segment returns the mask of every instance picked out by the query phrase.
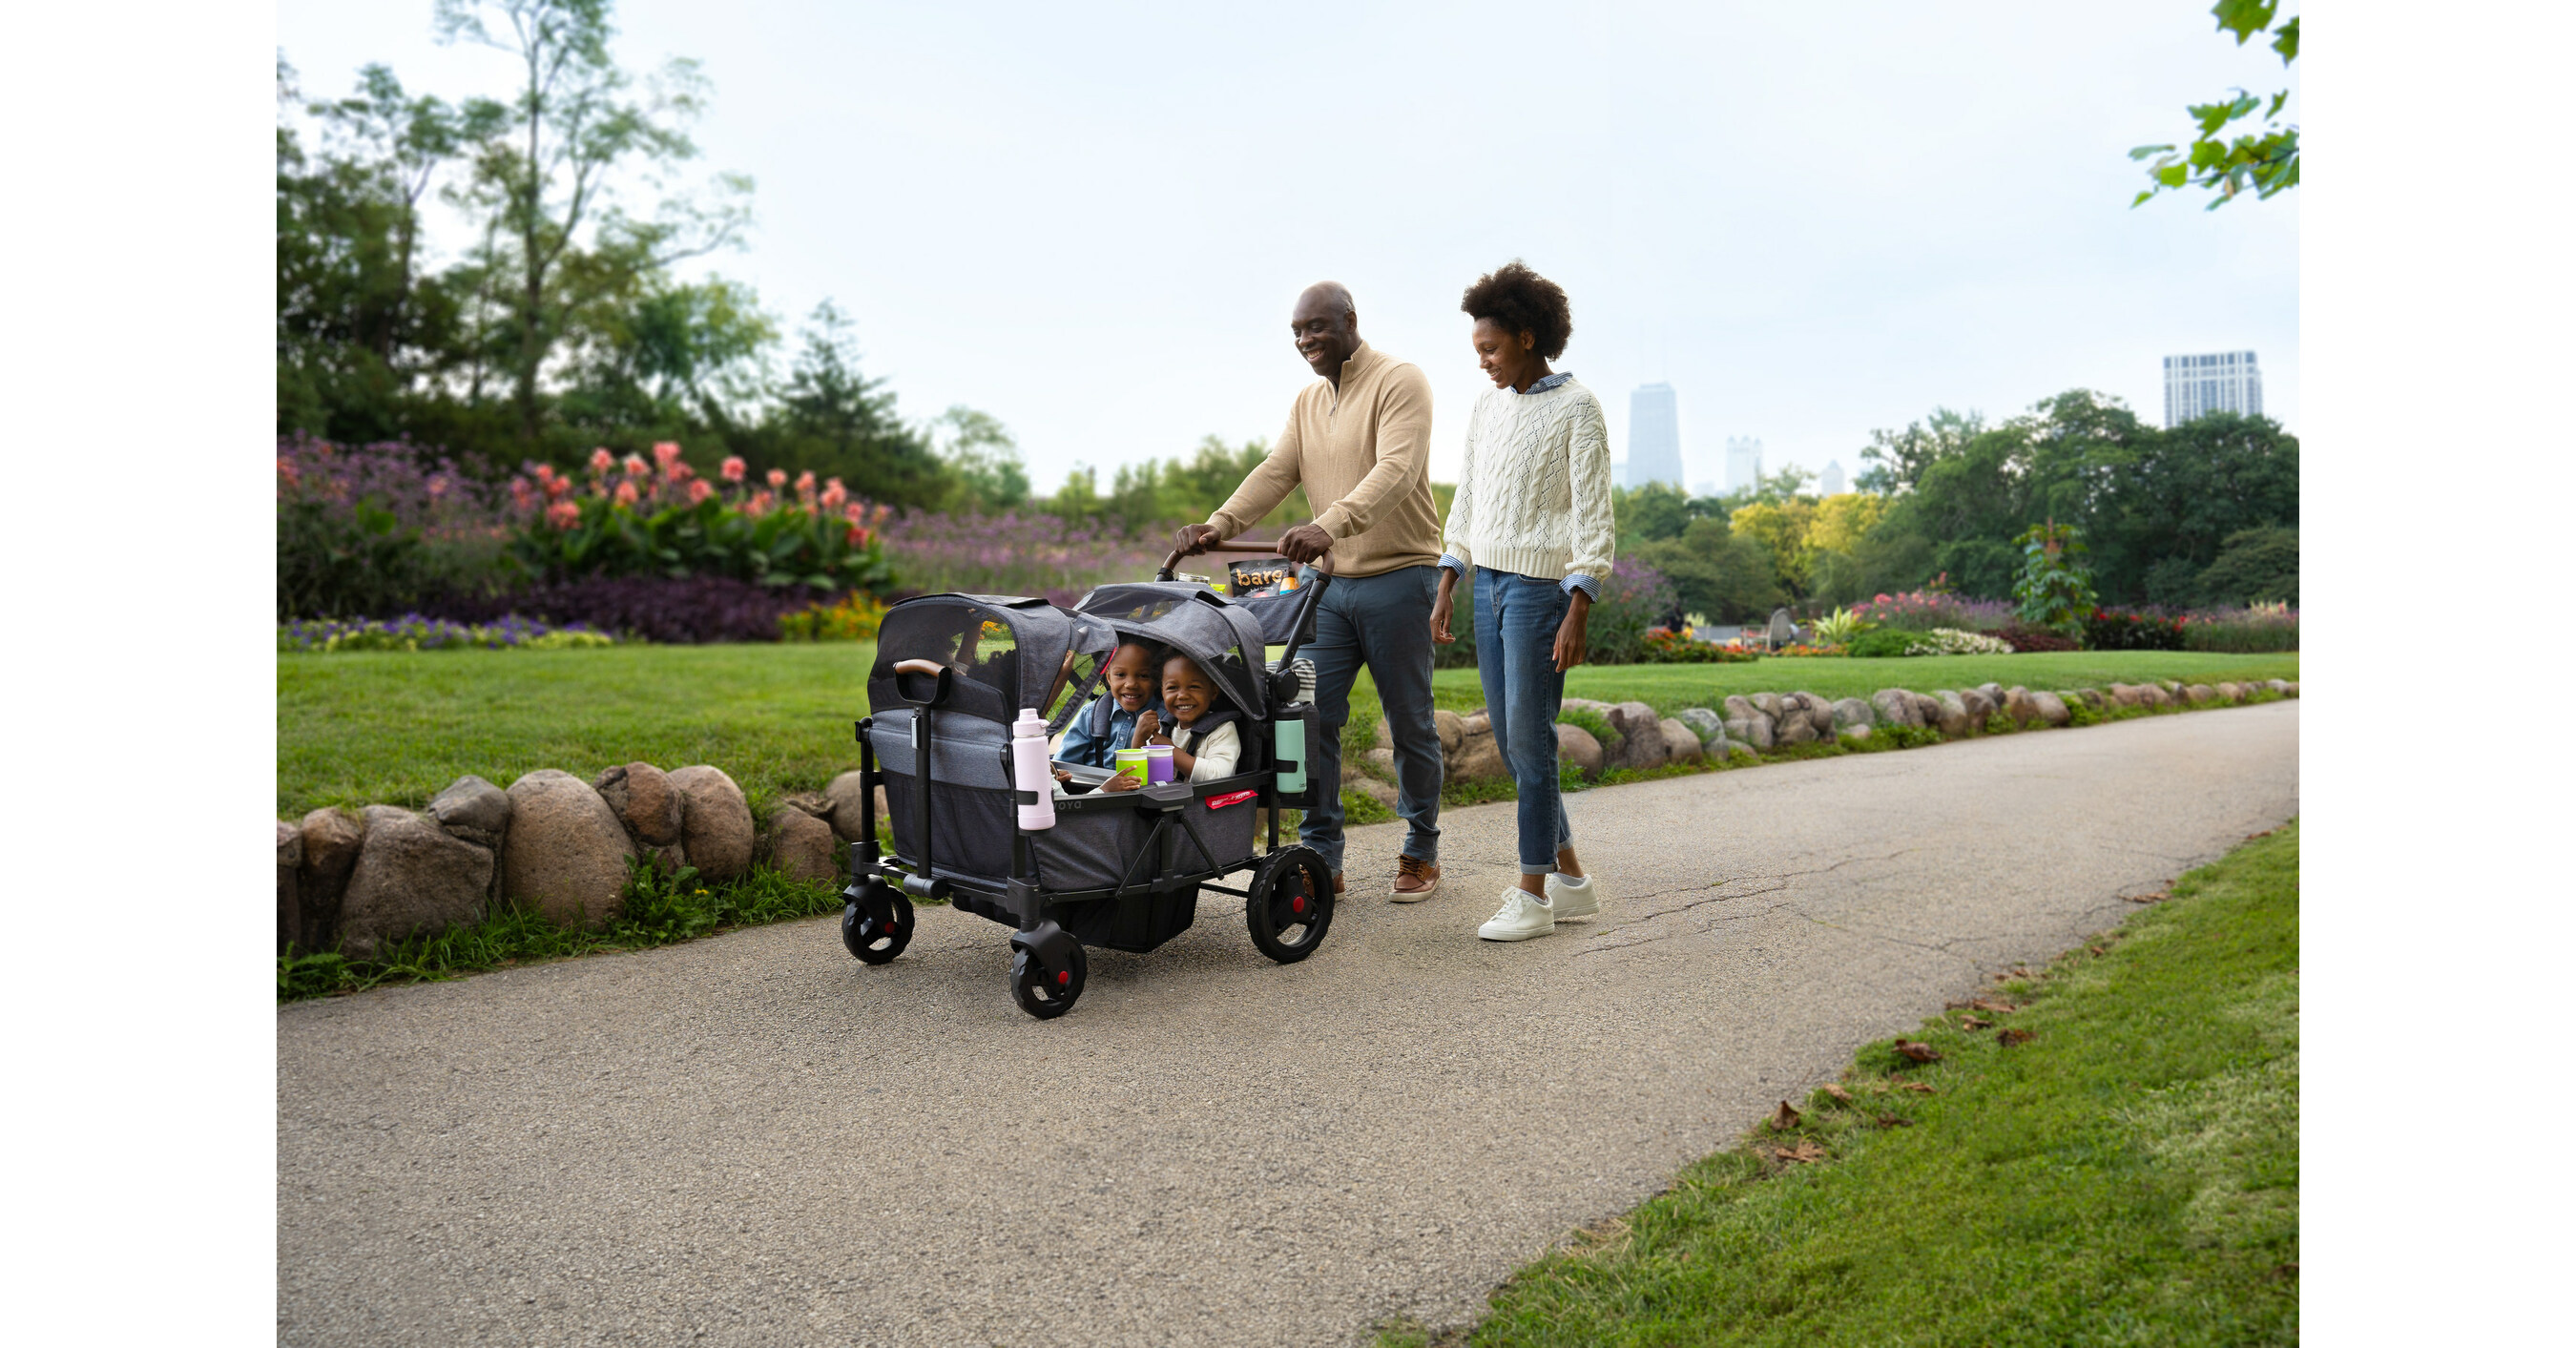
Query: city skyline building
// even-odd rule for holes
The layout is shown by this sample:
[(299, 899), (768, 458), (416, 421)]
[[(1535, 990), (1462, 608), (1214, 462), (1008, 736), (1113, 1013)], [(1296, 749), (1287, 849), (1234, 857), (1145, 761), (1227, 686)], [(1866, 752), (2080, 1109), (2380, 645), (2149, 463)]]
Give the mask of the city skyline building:
[(1828, 460), (1820, 477), (1821, 495), (1828, 496), (1843, 494), (1846, 489), (1846, 479), (1845, 472), (1838, 460)]
[(1729, 492), (1757, 488), (1762, 474), (1762, 441), (1757, 437), (1729, 437), (1726, 441), (1725, 464), (1725, 486)]
[(2227, 411), (2249, 416), (2263, 415), (2260, 370), (2253, 350), (2164, 357), (2164, 426), (2169, 429), (2216, 411)]
[(1662, 482), (1680, 490), (1684, 482), (1675, 393), (1670, 383), (1660, 382), (1641, 386), (1632, 391), (1628, 440), (1626, 485), (1638, 488), (1650, 482)]

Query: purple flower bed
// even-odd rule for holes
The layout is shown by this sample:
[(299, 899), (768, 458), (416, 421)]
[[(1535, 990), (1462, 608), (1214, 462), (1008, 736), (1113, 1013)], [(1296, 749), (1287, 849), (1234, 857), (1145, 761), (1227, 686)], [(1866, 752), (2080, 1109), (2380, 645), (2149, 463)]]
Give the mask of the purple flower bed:
[(487, 483), (492, 475), (485, 464), (469, 455), (464, 461), (404, 442), (382, 442), (352, 447), (304, 437), (278, 438), (276, 464), (280, 499), (320, 501), (337, 514), (351, 512), (359, 500), (370, 500), (393, 515), (401, 527), (421, 529), (425, 538), (505, 536), (509, 526), (503, 494)]
[(560, 624), (579, 624), (667, 645), (780, 640), (779, 618), (833, 597), (805, 587), (773, 589), (726, 577), (620, 577), (561, 582), (498, 595), (448, 594), (422, 606), (424, 612), (454, 621), (485, 624), (514, 614)]
[(348, 650), (429, 650), (467, 648), (497, 649), (612, 644), (614, 639), (581, 623), (554, 625), (509, 614), (489, 624), (464, 624), (411, 612), (393, 619), (296, 620), (279, 625), (278, 648), (281, 652)]

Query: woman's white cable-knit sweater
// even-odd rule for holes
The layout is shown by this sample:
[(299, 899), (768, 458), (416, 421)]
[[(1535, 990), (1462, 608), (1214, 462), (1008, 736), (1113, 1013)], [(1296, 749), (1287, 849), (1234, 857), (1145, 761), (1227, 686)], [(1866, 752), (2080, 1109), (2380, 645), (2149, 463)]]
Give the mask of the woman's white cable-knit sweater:
[(1601, 406), (1592, 391), (1571, 378), (1555, 387), (1528, 395), (1498, 388), (1481, 395), (1472, 412), (1466, 437), (1464, 463), (1446, 526), (1445, 551), (1463, 563), (1552, 581), (1573, 575), (1605, 580), (1612, 565), (1615, 535), (1609, 446)]

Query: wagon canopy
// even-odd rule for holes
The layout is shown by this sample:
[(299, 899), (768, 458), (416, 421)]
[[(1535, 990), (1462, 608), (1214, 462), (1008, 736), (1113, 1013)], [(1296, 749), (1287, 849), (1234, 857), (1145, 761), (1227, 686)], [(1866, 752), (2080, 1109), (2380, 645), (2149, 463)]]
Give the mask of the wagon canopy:
[(1269, 716), (1263, 667), (1266, 660), (1263, 625), (1250, 611), (1193, 582), (1139, 582), (1104, 585), (1094, 589), (1077, 605), (1077, 615), (1105, 620), (1122, 637), (1132, 636), (1170, 648), (1198, 663), (1238, 711), (1250, 718), (1265, 719)]
[(1006, 724), (1023, 708), (1037, 708), (1050, 716), (1050, 734), (1063, 727), (1078, 703), (1072, 694), (1085, 686), (1118, 643), (1111, 625), (1102, 619), (1062, 610), (1040, 598), (939, 593), (907, 599), (888, 611), (881, 623), (875, 660), (867, 681), (872, 710), (886, 711), (905, 706), (894, 687), (893, 665), (902, 660), (929, 659), (953, 670), (952, 692), (945, 708)]

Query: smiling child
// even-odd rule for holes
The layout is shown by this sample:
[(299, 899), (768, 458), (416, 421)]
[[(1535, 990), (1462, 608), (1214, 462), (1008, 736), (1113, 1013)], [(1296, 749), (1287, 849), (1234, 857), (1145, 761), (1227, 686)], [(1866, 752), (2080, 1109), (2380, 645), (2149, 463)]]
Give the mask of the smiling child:
[(1207, 781), (1231, 775), (1241, 756), (1241, 741), (1234, 714), (1211, 678), (1190, 658), (1173, 653), (1162, 665), (1162, 701), (1173, 723), (1167, 734), (1157, 714), (1149, 711), (1138, 719), (1134, 744), (1172, 744), (1175, 776), (1192, 781)]
[[(1107, 690), (1083, 708), (1067, 728), (1055, 757), (1064, 762), (1103, 768), (1115, 767), (1114, 750), (1132, 744), (1140, 717), (1150, 716), (1159, 705), (1161, 650), (1133, 641), (1123, 643), (1114, 651), (1104, 675)], [(1071, 775), (1060, 767), (1054, 771), (1058, 781), (1068, 781)]]

